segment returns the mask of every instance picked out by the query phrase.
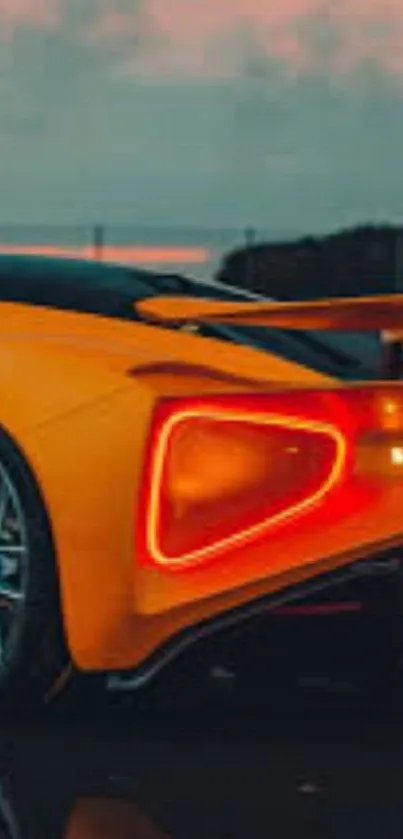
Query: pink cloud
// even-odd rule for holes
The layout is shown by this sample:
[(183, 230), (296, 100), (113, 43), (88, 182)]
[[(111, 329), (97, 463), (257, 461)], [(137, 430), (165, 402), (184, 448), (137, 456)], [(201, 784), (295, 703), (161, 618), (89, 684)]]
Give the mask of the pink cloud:
[(158, 40), (158, 49), (154, 50), (152, 55), (143, 57), (143, 68), (146, 72), (157, 75), (164, 74), (206, 76), (232, 75), (240, 56), (242, 35), (254, 32), (261, 48), (288, 57), (296, 53), (297, 47), (293, 36), (280, 30), (312, 6), (313, 0), (282, 0), (281, 4), (266, 4), (265, 0), (206, 0), (199, 2), (192, 0), (146, 0), (147, 18), (151, 21)]
[(26, 23), (42, 28), (53, 28), (58, 24), (60, 8), (59, 5), (59, 0), (0, 0), (0, 25), (2, 33), (6, 31), (11, 32), (17, 27)]
[[(301, 72), (314, 69), (340, 73), (348, 72), (368, 60), (376, 60), (386, 71), (403, 73), (403, 1), (397, 0), (328, 0), (327, 4), (320, 0), (243, 0), (138, 0), (132, 3), (120, 0), (82, 0), (83, 23), (80, 31), (80, 12), (75, 13), (78, 38), (87, 42), (89, 48), (96, 43), (101, 47), (111, 42), (118, 63), (125, 72), (140, 72), (153, 76), (208, 77), (231, 76), (245, 71), (255, 58), (272, 57), (281, 61), (285, 69)], [(27, 24), (45, 29), (61, 26), (72, 5), (71, 0), (0, 0), (0, 36), (7, 37), (19, 26)], [(93, 21), (88, 27), (88, 10)]]
[(128, 15), (118, 10), (110, 9), (101, 14), (90, 29), (90, 33), (94, 39), (99, 38), (101, 39), (107, 37), (124, 34), (126, 32), (128, 24)]
[[(281, 60), (292, 69), (301, 71), (320, 67), (321, 61), (336, 72), (348, 71), (367, 59), (375, 59), (387, 70), (403, 70), (403, 0), (341, 0), (336, 4), (330, 1), (327, 8), (317, 0), (286, 0), (276, 3), (265, 0), (146, 0), (143, 5), (157, 39), (155, 49), (142, 55), (140, 68), (146, 73), (156, 75), (164, 74), (201, 76), (234, 75), (248, 58), (248, 38), (253, 33), (254, 49)], [(136, 18), (124, 13), (107, 11), (100, 19), (98, 25), (103, 37), (126, 36), (131, 25), (136, 28)], [(133, 57), (133, 68), (139, 69), (138, 57)]]

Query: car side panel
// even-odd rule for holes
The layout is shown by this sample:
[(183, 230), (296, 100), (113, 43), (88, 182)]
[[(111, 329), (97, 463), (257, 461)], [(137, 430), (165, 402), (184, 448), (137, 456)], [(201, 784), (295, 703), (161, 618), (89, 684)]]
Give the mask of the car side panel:
[(62, 606), (68, 640), (73, 660), (83, 670), (109, 670), (135, 667), (178, 631), (227, 610), (304, 580), (395, 544), (400, 540), (401, 491), (385, 494), (366, 521), (352, 517), (344, 527), (305, 534), (300, 531), (286, 542), (274, 537), (263, 549), (247, 551), (239, 564), (216, 564), (178, 575), (165, 570), (143, 567), (135, 553), (135, 531), (142, 477), (142, 467), (150, 419), (156, 401), (163, 393), (187, 390), (239, 390), (241, 386), (212, 379), (208, 383), (194, 376), (192, 386), (176, 378), (145, 378), (141, 381), (129, 382), (126, 388), (95, 405), (86, 407), (30, 430), (24, 437), (23, 450), (40, 483), (53, 528), (60, 578)]

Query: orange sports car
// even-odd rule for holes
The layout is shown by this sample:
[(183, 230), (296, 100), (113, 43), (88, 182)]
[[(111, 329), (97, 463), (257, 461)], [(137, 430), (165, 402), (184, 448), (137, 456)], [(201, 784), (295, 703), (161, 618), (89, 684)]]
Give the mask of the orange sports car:
[(401, 296), (293, 303), (247, 300), (243, 292), (115, 265), (35, 257), (1, 256), (0, 267), (0, 695), (5, 707), (54, 695), (72, 669), (83, 673), (130, 674), (131, 685), (140, 685), (194, 639), (257, 614), (311, 595), (341, 580), (389, 567), (399, 554), (402, 541), (403, 457), (403, 390), (399, 378), (403, 300)]

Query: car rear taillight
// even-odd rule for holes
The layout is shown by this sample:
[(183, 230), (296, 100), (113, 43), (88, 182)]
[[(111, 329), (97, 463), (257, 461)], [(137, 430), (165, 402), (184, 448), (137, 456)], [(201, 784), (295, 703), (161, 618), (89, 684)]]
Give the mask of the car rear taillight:
[(220, 557), (229, 557), (235, 551), (262, 540), (268, 541), (272, 533), (300, 526), (324, 526), (336, 516), (346, 516), (374, 492), (381, 471), (383, 480), (402, 472), (403, 448), (399, 448), (399, 437), (390, 425), (392, 415), (387, 409), (387, 393), (380, 395), (364, 388), (359, 392), (354, 390), (306, 391), (261, 395), (228, 395), (163, 400), (155, 411), (146, 458), (137, 545), (141, 562), (170, 570), (190, 568)]

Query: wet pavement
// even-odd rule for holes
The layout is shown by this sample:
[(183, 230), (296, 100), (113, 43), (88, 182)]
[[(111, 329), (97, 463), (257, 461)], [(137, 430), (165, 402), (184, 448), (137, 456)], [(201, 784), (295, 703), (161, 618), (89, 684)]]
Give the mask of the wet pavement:
[(266, 699), (261, 672), (255, 682), (249, 677), (246, 689), (225, 661), (191, 689), (180, 675), (168, 706), (160, 699), (149, 704), (136, 698), (114, 700), (98, 714), (90, 703), (41, 718), (9, 722), (0, 727), (0, 837), (29, 839), (159, 839), (166, 836), (182, 839), (278, 839), (311, 837), (327, 839), (386, 839), (403, 836), (403, 716), (394, 696), (373, 703), (349, 675), (344, 682), (332, 669), (327, 655), (328, 675), (313, 675), (312, 667), (301, 661), (299, 676), (290, 683), (289, 670), (270, 669), (270, 678), (277, 687), (271, 702)]

